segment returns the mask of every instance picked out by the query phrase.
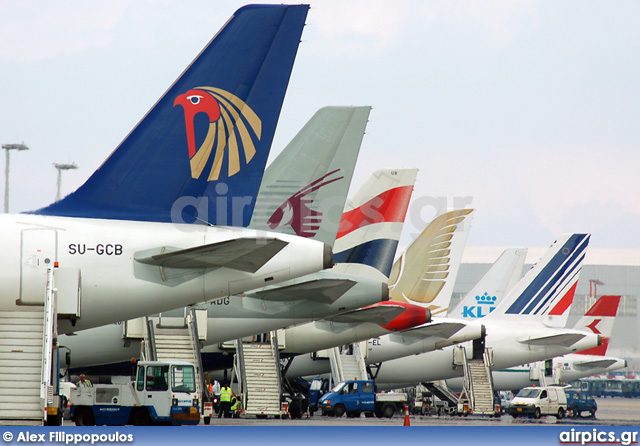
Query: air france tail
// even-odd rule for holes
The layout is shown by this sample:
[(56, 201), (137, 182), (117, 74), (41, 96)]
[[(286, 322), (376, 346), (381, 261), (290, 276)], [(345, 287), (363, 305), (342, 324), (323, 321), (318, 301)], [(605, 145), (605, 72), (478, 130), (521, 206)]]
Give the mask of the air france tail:
[(333, 107), (321, 108), (270, 165), (266, 170), (260, 189), (251, 223), (252, 228), (291, 234), (315, 239), (332, 246), (335, 241), (348, 191), (371, 108), (367, 106), (357, 107)]
[(503, 317), (511, 318), (525, 316), (531, 320), (538, 320), (548, 326), (559, 327), (564, 327), (568, 318), (569, 308), (572, 302), (588, 244), (590, 235), (586, 234), (564, 234), (557, 240), (534, 267), (528, 271), (525, 275), (488, 317), (492, 318)]
[(34, 212), (43, 215), (180, 223), (205, 222), (222, 225), (245, 226), (249, 223), (308, 11), (308, 5), (249, 5), (238, 10), (211, 41), (93, 175), (76, 191), (64, 199)]
[(363, 264), (376, 268), (388, 278), (412, 194), (418, 169), (382, 169), (375, 172), (348, 203), (344, 210), (334, 247), (334, 261), (338, 263)]

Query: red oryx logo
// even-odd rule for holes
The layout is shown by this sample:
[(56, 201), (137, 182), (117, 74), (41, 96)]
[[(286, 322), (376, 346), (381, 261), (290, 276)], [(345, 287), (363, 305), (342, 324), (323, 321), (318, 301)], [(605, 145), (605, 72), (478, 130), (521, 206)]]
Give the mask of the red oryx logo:
[[(259, 140), (261, 136), (261, 121), (254, 111), (240, 99), (230, 93), (218, 88), (208, 87), (198, 87), (176, 97), (173, 106), (179, 105), (183, 106), (192, 177), (198, 179), (201, 175), (211, 156), (215, 144), (215, 152), (212, 166), (208, 176), (208, 181), (217, 181), (220, 175), (225, 153), (228, 152), (228, 176), (230, 177), (239, 172), (241, 167), (239, 149), (243, 148), (245, 163), (248, 164), (256, 153), (254, 142), (254, 138)], [(196, 151), (196, 145), (194, 127), (194, 117), (199, 113), (205, 113), (209, 119), (209, 126), (208, 133), (200, 146)]]
[(290, 225), (298, 236), (307, 237), (313, 237), (317, 232), (322, 219), (322, 213), (312, 209), (308, 206), (313, 200), (305, 197), (309, 194), (319, 189), (324, 186), (344, 178), (343, 176), (336, 178), (324, 180), (340, 170), (340, 168), (330, 172), (304, 187), (289, 198), (279, 207), (274, 212), (267, 222), (267, 223), (272, 230), (281, 225)]

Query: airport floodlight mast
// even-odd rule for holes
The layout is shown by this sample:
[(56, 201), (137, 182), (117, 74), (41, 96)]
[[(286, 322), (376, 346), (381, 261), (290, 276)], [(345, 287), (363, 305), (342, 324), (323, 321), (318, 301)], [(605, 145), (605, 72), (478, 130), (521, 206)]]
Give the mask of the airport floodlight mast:
[(77, 169), (78, 167), (75, 163), (67, 164), (62, 164), (54, 163), (54, 167), (56, 168), (58, 172), (57, 181), (57, 192), (55, 202), (59, 201), (61, 198), (61, 175), (63, 170), (68, 170)]
[(16, 150), (21, 151), (30, 149), (23, 143), (19, 144), (3, 144), (2, 149), (6, 150), (5, 178), (5, 185), (4, 208), (4, 213), (9, 213), (9, 183), (10, 161), (10, 150)]

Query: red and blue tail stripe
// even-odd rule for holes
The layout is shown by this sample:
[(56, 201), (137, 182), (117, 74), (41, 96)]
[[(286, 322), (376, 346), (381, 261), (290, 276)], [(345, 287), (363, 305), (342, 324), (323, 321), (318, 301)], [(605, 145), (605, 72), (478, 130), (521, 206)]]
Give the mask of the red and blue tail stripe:
[(590, 236), (586, 234), (573, 234), (557, 251), (542, 270), (531, 282), (511, 306), (506, 310), (506, 314), (532, 314), (536, 315), (555, 314), (563, 314), (571, 303), (580, 270), (584, 259)]

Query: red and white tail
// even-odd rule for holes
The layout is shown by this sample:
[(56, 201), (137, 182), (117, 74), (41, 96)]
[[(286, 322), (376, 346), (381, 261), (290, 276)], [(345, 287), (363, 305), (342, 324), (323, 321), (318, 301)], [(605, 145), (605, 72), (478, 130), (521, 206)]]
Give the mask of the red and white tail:
[(581, 351), (576, 353), (587, 355), (605, 356), (611, 335), (612, 335), (614, 324), (620, 302), (621, 296), (614, 296), (609, 295), (605, 296), (601, 296), (580, 320), (579, 320), (574, 328), (591, 332), (601, 335), (602, 339), (602, 345), (586, 350)]

